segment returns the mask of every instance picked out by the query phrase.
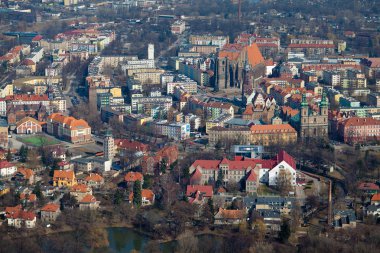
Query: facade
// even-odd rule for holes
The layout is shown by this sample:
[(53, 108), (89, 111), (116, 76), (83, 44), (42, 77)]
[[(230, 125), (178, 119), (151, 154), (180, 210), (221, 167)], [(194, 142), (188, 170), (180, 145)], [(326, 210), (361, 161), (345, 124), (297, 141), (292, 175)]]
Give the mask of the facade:
[(261, 93), (256, 93), (253, 98), (252, 101), (247, 101), (248, 104), (245, 111), (243, 112), (242, 119), (245, 120), (260, 120), (266, 123), (266, 124), (270, 124), (273, 117), (274, 117), (276, 106), (277, 105), (275, 99), (271, 97), (266, 97)]
[(104, 154), (104, 158), (108, 160), (112, 160), (114, 158), (115, 154), (115, 145), (114, 140), (111, 133), (109, 132), (107, 132), (105, 137), (104, 140), (103, 144)]
[(0, 176), (3, 177), (8, 177), (12, 176), (16, 173), (17, 169), (17, 166), (16, 168), (15, 164), (10, 163), (4, 160), (5, 161), (0, 161)]
[(243, 222), (244, 222), (247, 215), (245, 211), (246, 210), (229, 210), (221, 208), (220, 208), (218, 212), (215, 214), (214, 219), (214, 224), (217, 225), (238, 225)]
[(86, 143), (92, 141), (91, 134), (91, 128), (85, 120), (81, 119), (78, 120), (73, 117), (69, 117), (58, 113), (53, 113), (48, 117), (47, 126), (47, 133), (61, 139), (74, 143)]
[(8, 148), (8, 141), (9, 141), (8, 137), (9, 135), (8, 131), (9, 127), (8, 124), (5, 119), (0, 119), (0, 147), (4, 149)]
[(41, 133), (42, 131), (42, 129), (41, 122), (31, 117), (27, 117), (21, 120), (16, 123), (16, 133), (19, 134), (32, 134)]
[(292, 39), (290, 44), (288, 46), (288, 50), (293, 53), (304, 53), (306, 57), (307, 56), (322, 56), (334, 54), (335, 50), (334, 40), (326, 40), (304, 39)]
[(301, 138), (327, 138), (328, 134), (328, 103), (325, 92), (323, 93), (321, 101), (317, 110), (311, 110), (306, 100), (306, 96), (304, 93), (302, 97), (301, 110), (299, 128), (299, 134)]
[(36, 216), (33, 212), (25, 211), (21, 209), (21, 206), (16, 206), (18, 207), (12, 208), (12, 212), (7, 206), (5, 213), (6, 211), (7, 224), (12, 227), (19, 228), (24, 227), (30, 229), (30, 228), (34, 228), (36, 225)]
[(375, 119), (366, 117), (364, 118), (354, 117), (350, 117), (352, 118), (345, 119), (338, 123), (338, 134), (339, 138), (345, 142), (350, 144), (361, 143), (367, 143), (380, 140), (380, 120)]
[(174, 22), (171, 26), (171, 30), (172, 34), (176, 34), (179, 35), (183, 33), (184, 32), (186, 28), (186, 24), (185, 22), (181, 20), (178, 20)]
[(270, 186), (275, 186), (285, 178), (281, 178), (283, 174), (288, 175), (286, 179), (291, 186), (295, 186), (297, 176), (295, 159), (284, 151), (280, 151), (275, 158), (268, 160), (256, 159), (240, 158), (236, 157), (235, 160), (229, 160), (225, 158), (221, 160), (197, 160), (190, 166), (189, 171), (191, 175), (190, 180), (191, 184), (208, 184), (217, 181), (221, 173), (223, 176), (223, 183), (225, 184), (229, 182), (242, 183), (244, 184), (247, 192), (255, 192), (259, 183), (266, 184)]
[(90, 173), (90, 175), (85, 178), (86, 185), (90, 187), (97, 188), (104, 184), (104, 178), (100, 175), (96, 173)]
[(101, 201), (97, 201), (95, 197), (93, 195), (87, 194), (89, 195), (85, 195), (79, 202), (79, 209), (82, 210), (95, 210), (99, 208), (100, 202)]
[(214, 127), (209, 130), (209, 141), (211, 144), (215, 144), (219, 141), (231, 140), (236, 142), (236, 144), (248, 144), (268, 146), (272, 145), (276, 145), (280, 143), (287, 144), (295, 143), (297, 140), (297, 131), (292, 127), (288, 124), (280, 124), (276, 125), (252, 125), (250, 128), (246, 127), (240, 128), (236, 128)]
[(166, 121), (162, 121), (164, 122), (158, 122), (152, 123), (152, 126), (154, 130), (155, 134), (160, 135), (166, 136), (171, 139), (178, 140), (184, 140), (190, 138), (190, 124), (186, 123), (169, 123)]

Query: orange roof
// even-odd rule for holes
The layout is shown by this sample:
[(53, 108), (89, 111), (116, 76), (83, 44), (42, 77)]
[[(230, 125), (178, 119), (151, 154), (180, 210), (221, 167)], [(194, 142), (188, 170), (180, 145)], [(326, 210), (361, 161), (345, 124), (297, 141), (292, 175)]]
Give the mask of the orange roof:
[(141, 173), (137, 172), (129, 172), (125, 175), (124, 180), (127, 182), (131, 182), (140, 181), (140, 183), (143, 179), (143, 175)]
[[(154, 198), (154, 194), (152, 190), (146, 189), (142, 189), (141, 193), (142, 197), (143, 198), (144, 198), (150, 201), (151, 202), (153, 202)], [(129, 196), (129, 200), (132, 201), (133, 201), (133, 192), (131, 192)]]
[(86, 185), (82, 184), (79, 184), (72, 186), (70, 190), (72, 192), (80, 192), (85, 193), (90, 191), (90, 188)]
[(36, 195), (34, 194), (29, 194), (21, 193), (20, 196), (20, 200), (26, 200), (31, 202), (35, 202), (37, 199)]
[(80, 202), (81, 203), (94, 203), (96, 202), (96, 198), (92, 195), (88, 194), (85, 196), (84, 196)]
[(243, 115), (252, 115), (254, 113), (253, 110), (253, 106), (254, 105), (251, 104), (247, 105), (247, 106), (244, 112), (243, 111)]
[(244, 218), (246, 214), (244, 210), (229, 210), (220, 208), (218, 213), (222, 218), (229, 219), (240, 219)]
[(371, 201), (380, 201), (380, 193), (376, 193), (378, 194), (374, 194), (371, 199)]
[(250, 128), (251, 132), (254, 133), (277, 133), (281, 132), (296, 133), (296, 130), (288, 124), (280, 124), (276, 125), (252, 125)]
[(376, 125), (380, 125), (380, 120), (377, 120), (373, 118), (369, 117), (365, 118), (354, 117), (350, 118), (349, 118), (343, 121), (342, 123), (345, 127), (352, 126), (361, 126)]
[(89, 127), (88, 123), (84, 120), (83, 119), (79, 119), (79, 120), (75, 118), (70, 116), (66, 116), (59, 113), (53, 113), (47, 118), (53, 121), (57, 122), (61, 124), (64, 124), (68, 127), (66, 128), (74, 129), (85, 128), (89, 128)]
[(18, 167), (17, 173), (21, 173), (25, 178), (25, 179), (29, 179), (34, 175), (34, 171), (30, 169), (26, 168), (21, 168), (23, 167), (19, 168)]
[(53, 203), (50, 203), (46, 204), (42, 209), (41, 207), (41, 211), (48, 212), (57, 212), (59, 210), (60, 206), (57, 204)]
[(102, 176), (96, 173), (92, 173), (84, 179), (86, 180), (84, 181), (91, 181), (100, 182), (104, 180)]
[(20, 212), (18, 211), (22, 210), (22, 206), (20, 205), (16, 205), (18, 206), (10, 207), (6, 207), (5, 209), (5, 213), (7, 214), (11, 214), (16, 212)]
[(253, 43), (249, 46), (247, 46), (247, 51), (249, 64), (253, 67), (261, 63), (264, 63), (265, 61), (256, 43)]
[(74, 171), (70, 170), (64, 171), (66, 170), (54, 170), (54, 174), (53, 178), (54, 180), (58, 180), (58, 178), (63, 178), (71, 180), (74, 180), (75, 176)]

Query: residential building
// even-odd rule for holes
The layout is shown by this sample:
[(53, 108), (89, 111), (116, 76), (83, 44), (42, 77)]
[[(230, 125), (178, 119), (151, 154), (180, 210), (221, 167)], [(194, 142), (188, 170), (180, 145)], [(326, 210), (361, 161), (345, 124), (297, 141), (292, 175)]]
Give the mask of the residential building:
[(375, 142), (380, 140), (380, 120), (375, 119), (366, 117), (364, 118), (354, 117), (350, 117), (352, 118), (344, 119), (338, 123), (338, 137), (346, 143), (354, 144), (357, 143), (367, 143), (375, 141)]
[(52, 223), (56, 221), (61, 212), (60, 210), (60, 206), (57, 204), (53, 203), (49, 203), (42, 207), (41, 210), (41, 218), (42, 222), (47, 223)]
[(368, 79), (379, 79), (380, 77), (380, 58), (363, 58), (360, 63), (361, 64), (361, 68), (365, 75)]
[(214, 224), (217, 225), (238, 225), (245, 221), (247, 215), (245, 211), (246, 210), (229, 210), (221, 208), (219, 208), (219, 211), (215, 214), (214, 219)]
[(171, 30), (172, 34), (180, 35), (181, 34), (185, 31), (186, 27), (186, 23), (184, 21), (180, 20), (176, 20), (171, 26)]
[(16, 165), (5, 160), (1, 161), (0, 162), (0, 176), (3, 177), (10, 177), (14, 175), (16, 173), (17, 169)]
[(114, 139), (109, 131), (107, 131), (103, 142), (103, 146), (104, 158), (108, 160), (112, 160), (114, 158), (115, 154), (115, 146)]
[(74, 184), (70, 189), (70, 196), (73, 196), (78, 201), (80, 200), (87, 195), (91, 195), (92, 194), (92, 190), (90, 186), (83, 184)]
[(96, 173), (90, 173), (90, 175), (85, 178), (86, 185), (90, 187), (97, 188), (98, 188), (104, 184), (104, 178), (100, 175)]
[(58, 138), (74, 143), (86, 143), (92, 141), (91, 134), (91, 128), (85, 120), (81, 119), (75, 119), (74, 117), (70, 117), (57, 113), (53, 113), (48, 117), (47, 126), (47, 132), (52, 135)]
[(124, 181), (125, 181), (128, 187), (132, 188), (134, 184), (136, 181), (140, 181), (141, 185), (143, 184), (143, 175), (141, 173), (137, 172), (128, 172), (124, 177)]
[(153, 130), (155, 134), (160, 135), (166, 136), (171, 139), (178, 140), (184, 140), (190, 138), (190, 124), (177, 122), (178, 123), (169, 123), (166, 121), (162, 121), (160, 122), (152, 122), (151, 124), (154, 130)]
[[(155, 195), (152, 190), (147, 189), (143, 189), (141, 190), (142, 202), (142, 206), (152, 205), (154, 204), (155, 196)], [(133, 199), (134, 195), (132, 191), (129, 196), (129, 202), (132, 203), (133, 203)]]
[(207, 203), (207, 201), (213, 197), (213, 187), (210, 185), (188, 185), (186, 191), (186, 197), (188, 198), (188, 202), (192, 204), (200, 204)]
[(356, 218), (355, 211), (353, 210), (334, 210), (333, 225), (335, 229), (355, 228), (356, 226)]
[(19, 182), (25, 182), (30, 185), (35, 183), (35, 174), (33, 170), (26, 168), (20, 167), (22, 168), (18, 168), (17, 171), (14, 176), (15, 176), (15, 180)]
[(30, 229), (30, 228), (34, 228), (36, 225), (36, 217), (35, 213), (28, 211), (23, 211), (21, 205), (18, 206), (14, 207), (7, 207), (5, 210), (6, 217), (8, 226), (13, 226), (11, 227), (19, 228), (24, 227)]
[(321, 56), (330, 55), (334, 54), (335, 48), (334, 41), (332, 40), (326, 40), (304, 39), (292, 39), (290, 44), (288, 46), (288, 50), (294, 53), (304, 53), (306, 57), (307, 56)]
[(95, 210), (99, 208), (100, 202), (101, 201), (97, 201), (95, 197), (93, 195), (87, 194), (89, 195), (85, 195), (78, 203), (79, 203), (79, 209), (82, 210)]
[(69, 187), (73, 186), (77, 183), (76, 180), (74, 171), (72, 170), (63, 171), (59, 170), (54, 170), (53, 181), (53, 186), (62, 187)]

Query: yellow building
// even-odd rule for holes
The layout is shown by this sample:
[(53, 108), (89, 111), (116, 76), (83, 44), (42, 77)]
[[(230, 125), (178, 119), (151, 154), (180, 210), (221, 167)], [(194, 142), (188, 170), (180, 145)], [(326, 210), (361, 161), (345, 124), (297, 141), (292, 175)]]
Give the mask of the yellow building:
[(0, 88), (0, 97), (3, 98), (7, 96), (12, 96), (13, 94), (13, 84), (9, 84), (5, 85), (1, 90)]
[(116, 87), (109, 89), (109, 93), (111, 93), (113, 97), (122, 97), (122, 91), (120, 87)]
[(2, 196), (10, 192), (10, 188), (6, 186), (2, 186), (1, 184), (0, 189), (0, 196)]
[(74, 171), (70, 170), (65, 171), (63, 170), (55, 170), (54, 173), (53, 180), (53, 184), (54, 186), (63, 187), (69, 187), (73, 186), (77, 184)]

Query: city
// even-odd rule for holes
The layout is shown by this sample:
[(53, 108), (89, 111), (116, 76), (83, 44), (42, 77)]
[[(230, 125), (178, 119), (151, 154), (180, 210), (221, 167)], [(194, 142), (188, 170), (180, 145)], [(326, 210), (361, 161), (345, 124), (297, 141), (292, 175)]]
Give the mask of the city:
[(0, 233), (0, 252), (259, 252), (378, 252), (380, 242), (380, 8), (376, 0), (295, 1), (291, 0), (162, 0), (89, 1), (83, 0), (0, 0)]

